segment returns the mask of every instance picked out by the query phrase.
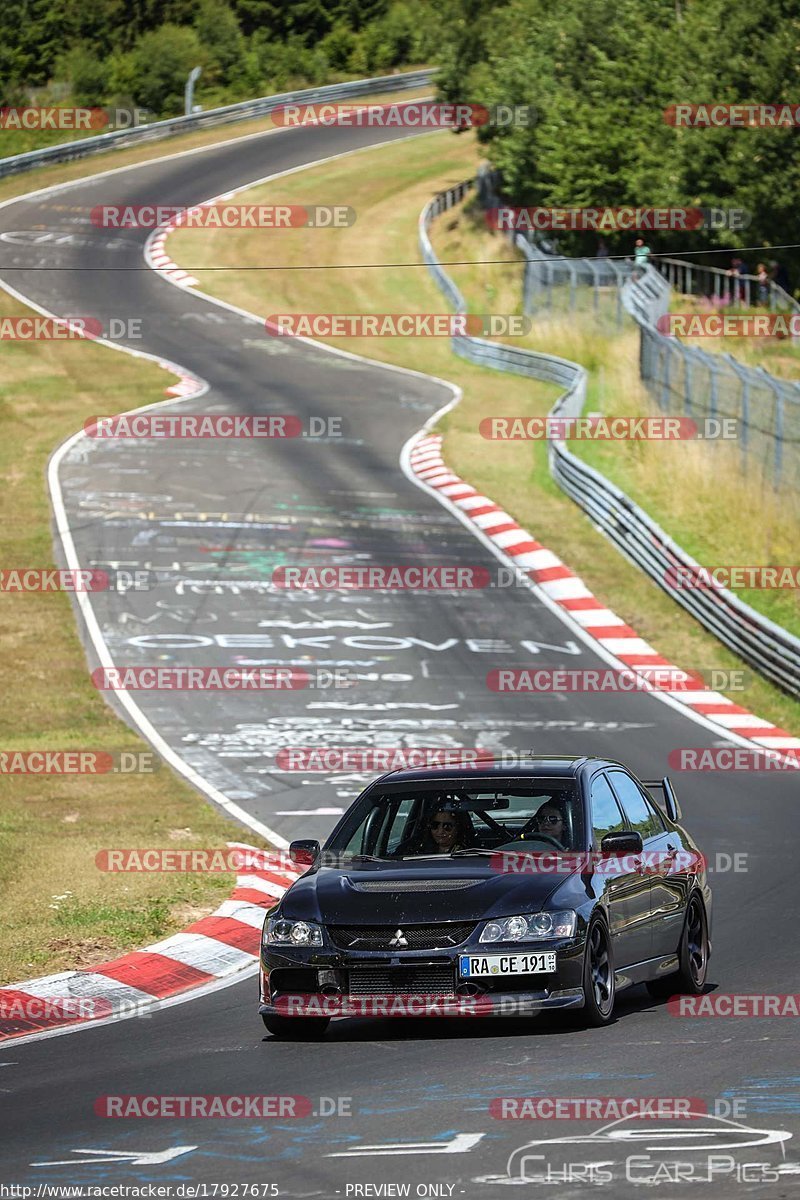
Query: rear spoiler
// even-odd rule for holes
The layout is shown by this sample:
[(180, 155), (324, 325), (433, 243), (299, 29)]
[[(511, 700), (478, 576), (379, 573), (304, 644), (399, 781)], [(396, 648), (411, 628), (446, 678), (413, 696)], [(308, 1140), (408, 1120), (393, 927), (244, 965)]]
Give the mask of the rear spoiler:
[(669, 778), (666, 776), (659, 780), (648, 780), (642, 781), (645, 787), (649, 789), (660, 789), (663, 795), (664, 802), (667, 813), (671, 820), (676, 821), (680, 821), (682, 816), (681, 811), (674, 788)]

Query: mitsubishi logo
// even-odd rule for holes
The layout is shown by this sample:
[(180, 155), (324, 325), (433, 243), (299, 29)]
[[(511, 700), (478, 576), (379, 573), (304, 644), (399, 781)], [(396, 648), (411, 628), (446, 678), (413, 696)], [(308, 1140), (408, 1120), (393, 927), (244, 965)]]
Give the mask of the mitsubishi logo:
[(389, 945), (396, 948), (408, 948), (408, 943), (404, 935), (402, 929), (398, 928), (393, 936), (390, 940)]

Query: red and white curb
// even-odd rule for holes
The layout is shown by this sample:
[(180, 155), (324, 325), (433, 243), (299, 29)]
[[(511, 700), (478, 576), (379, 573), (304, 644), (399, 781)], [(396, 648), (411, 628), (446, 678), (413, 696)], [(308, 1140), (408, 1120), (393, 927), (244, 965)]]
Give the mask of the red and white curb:
[[(449, 469), (442, 458), (442, 436), (423, 432), (410, 450), (409, 461), (411, 472), (424, 485), (448, 500), (498, 548), (513, 566), (521, 570), (561, 612), (578, 625), (585, 636), (592, 639), (625, 667), (633, 671), (654, 668), (679, 671), (617, 615), (600, 603), (580, 578), (551, 551), (536, 540), (499, 506)], [(800, 738), (751, 713), (719, 692), (692, 686), (691, 681), (679, 690), (664, 689), (665, 694), (718, 727), (721, 735), (747, 739), (763, 750), (796, 753), (800, 746)]]
[(160, 227), (149, 244), (150, 260), (152, 265), (159, 275), (169, 280), (179, 287), (187, 288), (197, 285), (198, 280), (180, 267), (167, 255), (165, 247), (166, 237), (178, 227), (177, 223), (171, 222), (168, 224)]
[(302, 872), (285, 864), (282, 856), (238, 843), (228, 845), (246, 853), (246, 867), (237, 874), (236, 888), (217, 910), (169, 938), (91, 969), (68, 971), (0, 988), (0, 1041), (127, 1016), (144, 1016), (162, 1000), (199, 989), (241, 973), (251, 974), (260, 952), (260, 933), (266, 909), (272, 907)]
[[(205, 201), (200, 205), (176, 214), (172, 220), (159, 227), (148, 241), (146, 249), (146, 258), (149, 264), (159, 275), (182, 288), (195, 287), (199, 281), (193, 276), (178, 266), (167, 254), (165, 245), (167, 236), (181, 226), (187, 215), (217, 201)], [(200, 381), (188, 373), (182, 373), (177, 384), (165, 389), (165, 394), (178, 398), (188, 398), (201, 392), (204, 388)], [(215, 199), (229, 198), (226, 196)]]
[(175, 232), (191, 215), (232, 197), (235, 193), (229, 192), (177, 213), (172, 219), (157, 228), (152, 236), (148, 239), (145, 256), (148, 263), (157, 273), (177, 286), (184, 288), (195, 287), (199, 281), (170, 258), (166, 251), (166, 239), (170, 233)]
[[(204, 384), (194, 376), (181, 371), (177, 382), (164, 390), (166, 395), (178, 398), (185, 398), (202, 393), (206, 390)], [(165, 362), (159, 362), (159, 366), (165, 369), (174, 371), (175, 367)]]

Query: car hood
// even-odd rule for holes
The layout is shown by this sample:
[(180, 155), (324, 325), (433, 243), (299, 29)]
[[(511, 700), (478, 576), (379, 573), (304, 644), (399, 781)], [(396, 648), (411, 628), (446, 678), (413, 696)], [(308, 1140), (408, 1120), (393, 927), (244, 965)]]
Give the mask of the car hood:
[(435, 922), (479, 920), (488, 917), (510, 916), (521, 912), (541, 910), (551, 895), (571, 877), (563, 874), (518, 874), (501, 872), (489, 865), (489, 859), (451, 859), (425, 867), (418, 864), (400, 867), (395, 863), (358, 864), (357, 869), (322, 866), (309, 872), (293, 884), (281, 903), (281, 911), (290, 918), (312, 920), (326, 924), (382, 925), (397, 922), (428, 924)]

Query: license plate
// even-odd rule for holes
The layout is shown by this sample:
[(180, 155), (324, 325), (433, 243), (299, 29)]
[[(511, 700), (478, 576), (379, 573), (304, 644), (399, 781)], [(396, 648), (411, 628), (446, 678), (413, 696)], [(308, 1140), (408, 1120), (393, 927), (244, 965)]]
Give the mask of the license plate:
[(485, 955), (481, 956), (467, 955), (460, 955), (459, 972), (462, 977), (490, 977), (500, 975), (507, 975), (537, 973), (553, 973), (556, 969), (556, 952), (542, 952), (527, 954)]

